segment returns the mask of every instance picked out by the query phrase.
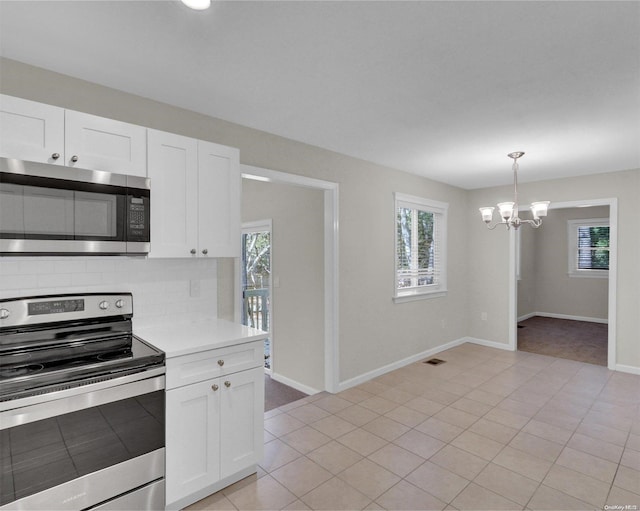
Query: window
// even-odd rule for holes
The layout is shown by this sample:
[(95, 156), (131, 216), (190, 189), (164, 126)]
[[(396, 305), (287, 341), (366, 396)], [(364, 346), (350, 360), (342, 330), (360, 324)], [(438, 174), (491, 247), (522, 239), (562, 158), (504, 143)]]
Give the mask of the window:
[(568, 220), (569, 240), (569, 275), (576, 277), (608, 277), (610, 248), (609, 239), (609, 221), (605, 218), (598, 219)]
[(403, 194), (395, 193), (396, 234), (395, 279), (395, 290), (394, 301), (399, 302), (446, 295), (446, 225), (448, 204)]

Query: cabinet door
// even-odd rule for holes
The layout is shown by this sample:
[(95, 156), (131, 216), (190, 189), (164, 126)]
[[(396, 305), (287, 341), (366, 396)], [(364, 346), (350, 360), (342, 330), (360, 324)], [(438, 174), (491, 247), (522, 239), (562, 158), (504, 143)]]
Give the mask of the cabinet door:
[(219, 421), (221, 389), (214, 390), (219, 383), (218, 379), (206, 381), (166, 391), (166, 501), (168, 505), (213, 483), (220, 479), (219, 459), (220, 455), (219, 447), (220, 443)]
[(197, 170), (197, 140), (156, 130), (148, 130), (148, 173), (151, 189), (151, 249), (149, 257), (193, 257), (190, 251), (196, 251), (198, 234), (197, 203)]
[(43, 162), (64, 165), (64, 109), (6, 95), (0, 95), (0, 156), (38, 162)]
[(220, 466), (222, 478), (229, 476), (252, 465), (259, 463), (262, 459), (263, 453), (264, 403), (264, 369), (260, 367), (220, 378), (221, 410), (220, 414), (221, 456)]
[(75, 111), (65, 110), (65, 165), (96, 170), (102, 170), (117, 173), (146, 177), (146, 128), (139, 126)]
[(220, 145), (209, 142), (198, 141), (198, 163), (199, 167), (198, 178), (199, 245), (198, 250), (200, 256), (207, 255), (214, 257), (240, 257), (240, 184), (239, 153), (238, 149)]

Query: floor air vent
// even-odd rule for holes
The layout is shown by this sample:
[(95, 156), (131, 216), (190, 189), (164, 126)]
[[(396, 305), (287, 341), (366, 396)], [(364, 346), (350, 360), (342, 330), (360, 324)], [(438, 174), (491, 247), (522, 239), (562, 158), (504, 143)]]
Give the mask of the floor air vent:
[(424, 363), (426, 364), (435, 365), (439, 365), (445, 363), (446, 361), (436, 358), (431, 358), (433, 359), (426, 360)]

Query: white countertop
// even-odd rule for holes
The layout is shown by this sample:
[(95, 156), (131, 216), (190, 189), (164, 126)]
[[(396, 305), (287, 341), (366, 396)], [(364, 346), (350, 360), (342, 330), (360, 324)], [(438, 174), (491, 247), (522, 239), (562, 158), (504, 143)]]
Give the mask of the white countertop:
[(213, 317), (187, 315), (156, 318), (133, 319), (133, 333), (166, 353), (166, 358), (170, 358), (228, 346), (266, 339), (269, 333), (256, 329)]

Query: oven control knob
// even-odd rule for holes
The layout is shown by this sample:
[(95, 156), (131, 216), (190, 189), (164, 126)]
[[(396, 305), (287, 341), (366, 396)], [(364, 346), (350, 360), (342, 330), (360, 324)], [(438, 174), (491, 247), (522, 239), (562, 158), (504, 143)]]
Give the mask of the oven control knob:
[(103, 310), (107, 310), (109, 307), (109, 302), (105, 301), (101, 301), (99, 304), (99, 308)]
[(124, 300), (120, 299), (119, 299), (115, 302), (115, 306), (118, 308), (123, 308), (124, 306)]
[(10, 315), (10, 314), (9, 310), (3, 308), (1, 309), (0, 310), (0, 319), (5, 319), (9, 317)]

